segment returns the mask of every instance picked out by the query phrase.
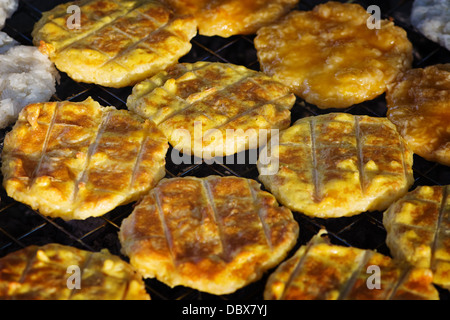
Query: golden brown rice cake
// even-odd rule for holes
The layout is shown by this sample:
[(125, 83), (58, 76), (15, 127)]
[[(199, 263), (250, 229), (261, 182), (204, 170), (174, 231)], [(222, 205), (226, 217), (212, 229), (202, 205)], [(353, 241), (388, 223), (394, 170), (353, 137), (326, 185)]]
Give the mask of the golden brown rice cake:
[(155, 277), (169, 286), (183, 285), (214, 294), (228, 294), (260, 278), (265, 271), (277, 265), (287, 254), (296, 242), (298, 234), (298, 226), (289, 209), (279, 206), (271, 194), (260, 190), (260, 186), (256, 181), (245, 178), (210, 176), (205, 178), (188, 177), (164, 179), (141, 200), (130, 216), (122, 222), (119, 235), (123, 253), (129, 256), (131, 264), (137, 268), (147, 278)]
[[(260, 151), (273, 157), (269, 164), (258, 161), (259, 179), (273, 193), (280, 203), (294, 211), (300, 212), (310, 216), (326, 218), (349, 216), (368, 211), (384, 210), (394, 201), (405, 194), (414, 181), (412, 169), (413, 155), (397, 132), (394, 125), (388, 119), (365, 116), (355, 116), (345, 113), (332, 113), (324, 115), (298, 119), (290, 128), (280, 132), (278, 144), (271, 148), (272, 143)], [(274, 173), (272, 174), (262, 174), (262, 170)]]
[(146, 121), (126, 110), (118, 110), (113, 107), (103, 107), (89, 97), (84, 102), (53, 102), (32, 104), (23, 109), (13, 129), (6, 135), (2, 156), (3, 184), (9, 196), (28, 205), (46, 215), (66, 219), (84, 219), (88, 217), (102, 215), (118, 206), (135, 200), (152, 187), (165, 175), (165, 157), (168, 147), (167, 140), (151, 121)]
[(388, 109), (387, 114), (388, 119), (394, 123), (399, 131), (411, 148), (413, 152), (430, 161), (438, 162), (445, 165), (450, 166), (450, 64), (441, 64), (423, 68), (411, 69), (400, 75), (389, 87), (386, 94), (387, 105)]
[(294, 256), (282, 263), (269, 278), (264, 293), (264, 298), (268, 300), (438, 300), (439, 296), (437, 291), (431, 283), (432, 275), (430, 269), (410, 267), (372, 250), (365, 250), (357, 248), (340, 246), (331, 244), (323, 238), (323, 230), (308, 243), (298, 249)]
[(412, 46), (408, 39), (405, 31), (387, 20), (381, 20), (380, 29), (369, 29), (366, 23), (370, 16), (363, 7), (357, 4), (345, 4), (331, 1), (317, 6), (311, 11), (294, 11), (277, 23), (258, 29), (255, 45), (262, 70), (290, 87), (297, 95), (320, 108), (343, 108), (372, 99), (385, 92), (387, 84), (393, 81), (399, 72), (410, 68), (412, 60)]
[(181, 14), (191, 14), (196, 18), (199, 29), (199, 34), (207, 36), (218, 36), (227, 37), (239, 34), (253, 34), (261, 27), (270, 23), (276, 20), (284, 15), (297, 4), (299, 0), (277, 0), (273, 1), (261, 0), (217, 0), (213, 1), (207, 0), (162, 0), (175, 9), (175, 11)]
[[(197, 25), (192, 16), (175, 16), (170, 8), (154, 0), (124, 0), (120, 1), (104, 0), (86, 0), (76, 2), (71, 2), (59, 5), (50, 11), (44, 12), (42, 17), (36, 24), (32, 33), (34, 43), (42, 53), (47, 54), (59, 70), (65, 72), (76, 81), (99, 84), (110, 87), (122, 87), (132, 85), (177, 62), (179, 58), (191, 50), (190, 40), (197, 34)], [(67, 13), (67, 8), (72, 5), (77, 5), (80, 9), (80, 28), (74, 28), (72, 18), (75, 13)]]
[(60, 244), (53, 243), (42, 246), (33, 245), (12, 253), (0, 259), (0, 300), (149, 300), (150, 296), (146, 291), (142, 277), (127, 263), (116, 256), (111, 254), (105, 249), (100, 252), (91, 252)]
[(295, 102), (295, 97), (287, 87), (260, 72), (254, 71), (241, 66), (226, 63), (198, 62), (193, 64), (185, 63), (176, 65), (152, 77), (137, 84), (128, 98), (127, 105), (130, 110), (156, 123), (158, 127), (168, 138), (171, 145), (184, 153), (207, 159), (230, 155), (251, 148), (256, 148), (259, 142), (259, 136), (263, 128), (270, 138), (271, 129), (284, 129), (290, 125), (290, 110)]
[(434, 283), (447, 289), (450, 289), (450, 186), (420, 186), (393, 204), (384, 214), (383, 219), (383, 223), (387, 231), (387, 235), (386, 242), (394, 258), (411, 264), (417, 267), (430, 268), (434, 274), (433, 279)]

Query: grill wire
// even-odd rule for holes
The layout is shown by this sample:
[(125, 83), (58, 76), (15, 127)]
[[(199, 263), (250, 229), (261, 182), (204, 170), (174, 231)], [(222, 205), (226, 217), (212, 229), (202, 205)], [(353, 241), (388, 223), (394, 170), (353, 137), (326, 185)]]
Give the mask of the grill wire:
[[(54, 242), (72, 246), (87, 250), (96, 251), (106, 248), (112, 253), (118, 255), (127, 260), (120, 252), (120, 245), (117, 234), (122, 220), (130, 214), (133, 208), (133, 204), (121, 206), (102, 216), (81, 221), (64, 221), (59, 218), (48, 218), (7, 196), (5, 190), (0, 187), (0, 257), (32, 244), (39, 245)], [(385, 243), (386, 232), (383, 226), (381, 212), (365, 213), (347, 218), (325, 219), (313, 218), (294, 212), (294, 216), (301, 228), (297, 244), (289, 256), (301, 245), (305, 244), (319, 229), (325, 227), (330, 234), (330, 241), (335, 244), (375, 250), (389, 256), (389, 250)], [(192, 50), (179, 62), (211, 61), (232, 63), (245, 66), (251, 69), (260, 70), (253, 43), (254, 35), (246, 36), (235, 36), (226, 38), (198, 36), (192, 39)], [(375, 2), (381, 9), (383, 18), (393, 19), (396, 24), (406, 30), (414, 48), (414, 58), (413, 67), (423, 67), (434, 64), (450, 62), (450, 53), (444, 48), (426, 39), (411, 26), (409, 19), (412, 4), (411, 0), (385, 0)], [(216, 296), (180, 286), (171, 288), (153, 278), (145, 280), (147, 290), (154, 300), (162, 299), (207, 300), (219, 299), (226, 300), (249, 300), (262, 299), (264, 287), (271, 269), (262, 279), (226, 296)], [(116, 89), (75, 82), (62, 73), (56, 94), (52, 97), (52, 101), (82, 101), (90, 96), (104, 106), (110, 105), (120, 109), (126, 109), (126, 98), (131, 92), (131, 87)], [(40, 18), (42, 13), (65, 1), (21, 0), (18, 10), (7, 22), (3, 30), (22, 44), (31, 45), (31, 32), (34, 25)], [(186, 164), (176, 165), (171, 161), (169, 148), (166, 160), (166, 177), (189, 176), (203, 177), (208, 175), (235, 176), (257, 179), (258, 175), (256, 165), (248, 162), (244, 164)], [(339, 111), (359, 115), (365, 115), (382, 117), (386, 115), (386, 104), (384, 95), (373, 100), (341, 110), (333, 109), (321, 110), (314, 106), (304, 102), (299, 97), (291, 111), (292, 122), (302, 117)], [(414, 154), (414, 172), (415, 182), (412, 188), (422, 185), (441, 185), (450, 184), (450, 168), (435, 163), (429, 162)], [(314, 1), (302, 0), (298, 5), (299, 10), (310, 10), (316, 5), (325, 1)], [(449, 300), (449, 291), (438, 288), (441, 300)], [(340, 1), (360, 3), (365, 9), (375, 1)], [(0, 146), (3, 147), (4, 136), (12, 127), (0, 131)]]

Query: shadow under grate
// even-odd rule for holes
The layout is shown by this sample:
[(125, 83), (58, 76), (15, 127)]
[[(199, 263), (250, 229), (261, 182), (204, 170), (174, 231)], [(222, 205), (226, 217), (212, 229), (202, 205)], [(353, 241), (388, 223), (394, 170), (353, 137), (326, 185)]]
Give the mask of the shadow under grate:
[[(127, 260), (121, 253), (117, 234), (122, 220), (130, 214), (135, 204), (121, 206), (101, 217), (88, 219), (83, 221), (65, 221), (46, 217), (24, 205), (8, 197), (4, 189), (0, 187), (0, 257), (24, 247), (34, 244), (41, 245), (52, 242), (75, 246), (83, 249), (97, 251), (105, 248)], [(300, 226), (299, 239), (291, 254), (301, 245), (305, 244), (320, 229), (325, 227), (330, 233), (331, 241), (336, 244), (376, 250), (389, 256), (389, 250), (385, 243), (386, 232), (382, 223), (382, 212), (371, 212), (347, 218), (329, 219), (319, 219), (311, 218), (299, 213), (293, 213)], [(253, 42), (254, 36), (235, 36), (228, 38), (197, 36), (192, 40), (192, 50), (179, 61), (181, 62), (211, 61), (226, 62), (243, 65), (254, 70), (260, 70)], [(413, 67), (422, 67), (433, 64), (450, 62), (450, 53), (445, 49), (425, 38), (410, 25), (409, 18), (412, 1), (404, 0), (385, 0), (377, 2), (382, 11), (383, 17), (393, 19), (395, 23), (405, 29), (414, 47), (414, 58)], [(169, 148), (166, 160), (166, 177), (187, 176), (203, 177), (208, 175), (239, 176), (258, 180), (258, 172), (254, 163), (250, 163), (248, 150), (244, 156), (246, 163), (241, 163), (236, 155), (233, 165), (228, 160), (223, 163), (208, 164), (194, 161), (189, 164), (175, 164), (171, 157), (172, 148)], [(121, 109), (126, 109), (126, 100), (132, 88), (113, 89), (95, 85), (75, 82), (62, 72), (53, 101), (64, 100), (81, 101), (90, 96), (103, 105), (111, 105)], [(222, 299), (247, 300), (262, 299), (263, 290), (270, 270), (261, 279), (230, 295), (216, 296), (183, 287), (170, 288), (155, 279), (146, 279), (147, 289), (153, 299), (182, 299), (189, 300)], [(59, 0), (44, 1), (38, 0), (21, 0), (18, 9), (12, 18), (8, 20), (3, 30), (22, 44), (31, 45), (31, 32), (35, 23), (40, 17), (42, 13), (65, 1)], [(356, 114), (382, 117), (387, 113), (384, 95), (373, 100), (347, 108), (322, 110), (313, 105), (306, 103), (299, 98), (291, 111), (292, 123), (300, 118), (338, 111)], [(450, 184), (450, 171), (448, 167), (427, 161), (415, 155), (413, 168), (415, 179), (414, 188), (420, 185), (441, 185)], [(316, 5), (327, 1), (302, 0), (297, 7), (301, 10), (310, 10)], [(449, 291), (440, 290), (441, 299), (449, 300)], [(0, 144), (2, 148), (4, 136), (11, 128), (0, 131)], [(349, 1), (359, 3), (367, 9), (371, 1)]]

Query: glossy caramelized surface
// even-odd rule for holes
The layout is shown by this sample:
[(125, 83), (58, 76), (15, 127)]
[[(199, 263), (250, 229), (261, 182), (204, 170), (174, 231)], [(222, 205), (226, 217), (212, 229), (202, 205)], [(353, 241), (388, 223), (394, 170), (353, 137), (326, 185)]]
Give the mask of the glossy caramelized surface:
[(215, 294), (225, 294), (230, 293), (260, 278), (265, 271), (275, 266), (284, 259), (290, 249), (295, 245), (298, 234), (298, 225), (289, 209), (279, 206), (272, 194), (260, 190), (260, 185), (254, 180), (234, 177), (209, 176), (205, 178), (188, 177), (164, 179), (141, 200), (132, 213), (122, 223), (119, 235), (123, 253), (129, 256), (131, 264), (137, 268), (145, 277), (154, 277), (172, 287), (182, 285)]
[(173, 8), (180, 14), (191, 14), (195, 17), (198, 24), (200, 34), (207, 36), (216, 36), (227, 37), (239, 34), (253, 34), (261, 27), (275, 21), (286, 13), (297, 4), (299, 0), (275, 0), (270, 1), (262, 0), (217, 0), (213, 1), (203, 0), (162, 0)]
[[(197, 34), (197, 25), (193, 18), (185, 16), (181, 17), (175, 16), (170, 8), (155, 0), (126, 0), (122, 1), (100, 0), (89, 0), (78, 3), (72, 2), (59, 5), (48, 12), (44, 12), (41, 19), (36, 23), (32, 34), (34, 43), (42, 53), (47, 54), (60, 71), (65, 72), (76, 81), (98, 84), (111, 87), (122, 87), (132, 85), (152, 75), (174, 63), (191, 49), (190, 39)], [(72, 12), (67, 12), (68, 7), (74, 4), (80, 7), (80, 28), (75, 28), (70, 25)]]
[[(33, 245), (12, 253), (0, 259), (0, 300), (144, 300), (149, 300), (150, 296), (146, 292), (143, 280), (130, 265), (117, 256), (110, 254), (106, 249), (100, 252), (91, 252), (64, 245), (51, 243), (43, 246)], [(78, 284), (78, 288), (68, 288)]]
[(397, 79), (389, 88), (386, 95), (387, 105), (388, 109), (387, 116), (397, 127), (399, 131), (415, 153), (428, 160), (438, 162), (450, 166), (450, 64), (440, 64), (423, 68), (411, 69), (400, 75)]
[(384, 214), (383, 219), (383, 223), (387, 231), (387, 237), (386, 242), (392, 253), (395, 258), (406, 262), (418, 267), (428, 268), (432, 270), (434, 275), (433, 282), (446, 289), (450, 289), (450, 187), (448, 186), (421, 186), (410, 192), (393, 204), (390, 207)]
[(255, 45), (262, 70), (289, 86), (297, 95), (320, 108), (343, 108), (375, 98), (386, 90), (386, 85), (393, 81), (399, 72), (410, 68), (412, 60), (412, 46), (408, 39), (405, 31), (386, 20), (380, 20), (380, 29), (369, 29), (368, 22), (370, 16), (363, 7), (357, 4), (345, 4), (331, 1), (327, 3), (318, 5), (312, 11), (294, 11), (278, 22), (258, 30)]
[[(261, 151), (273, 156), (270, 164), (258, 163), (259, 178), (270, 191), (277, 197), (278, 201), (292, 210), (311, 216), (325, 218), (355, 215), (366, 211), (383, 210), (393, 201), (405, 194), (414, 181), (412, 169), (413, 155), (390, 121), (385, 118), (359, 116), (343, 113), (332, 113), (324, 115), (302, 118), (297, 121), (289, 128), (280, 132), (278, 145), (266, 147)], [(269, 172), (273, 170), (274, 174), (262, 174), (263, 169)]]
[(127, 107), (142, 116), (155, 122), (168, 138), (172, 146), (184, 153), (193, 154), (201, 158), (209, 159), (215, 156), (231, 155), (259, 144), (259, 136), (263, 128), (270, 138), (272, 129), (284, 129), (290, 125), (290, 111), (295, 101), (295, 96), (287, 87), (261, 72), (257, 72), (244, 67), (226, 63), (198, 62), (193, 64), (178, 64), (136, 85), (127, 100)]
[(32, 104), (23, 109), (13, 129), (6, 135), (2, 156), (3, 184), (9, 196), (28, 205), (46, 215), (66, 219), (84, 219), (91, 216), (100, 216), (120, 205), (133, 201), (156, 184), (165, 174), (165, 157), (168, 147), (167, 140), (151, 121), (146, 121), (126, 110), (118, 110), (113, 107), (103, 107), (89, 97), (84, 102), (53, 102)]
[[(294, 256), (282, 263), (269, 277), (264, 294), (264, 298), (270, 300), (439, 300), (439, 294), (432, 284), (432, 272), (425, 268), (414, 268), (371, 250), (365, 250), (357, 248), (332, 245), (322, 238), (321, 233), (311, 239), (309, 243), (300, 247)], [(379, 280), (379, 288), (369, 287), (376, 284)], [(370, 269), (373, 265), (377, 269)]]

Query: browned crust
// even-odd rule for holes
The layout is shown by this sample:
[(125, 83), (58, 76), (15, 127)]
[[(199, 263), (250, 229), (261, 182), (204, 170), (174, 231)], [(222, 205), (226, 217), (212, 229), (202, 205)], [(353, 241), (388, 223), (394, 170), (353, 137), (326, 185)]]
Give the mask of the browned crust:
[(149, 121), (145, 121), (125, 110), (118, 110), (113, 107), (103, 107), (89, 97), (84, 102), (53, 102), (32, 104), (23, 109), (14, 127), (6, 136), (2, 156), (3, 184), (9, 196), (28, 205), (46, 215), (66, 219), (84, 219), (91, 216), (100, 216), (119, 205), (137, 200), (139, 196), (155, 185), (165, 174), (165, 157), (168, 147), (167, 138)]
[(394, 203), (384, 212), (383, 219), (383, 223), (387, 232), (386, 242), (394, 258), (418, 267), (427, 268), (431, 269), (433, 273), (433, 282), (438, 285), (449, 290), (450, 286), (450, 192), (449, 186), (419, 186)]
[[(413, 268), (374, 251), (333, 245), (322, 238), (324, 230), (311, 239), (308, 244), (300, 247), (294, 256), (282, 263), (270, 276), (267, 282), (263, 298), (270, 300), (435, 300), (439, 299), (439, 294), (432, 284), (432, 270), (421, 268)], [(369, 288), (369, 284), (374, 284), (374, 276), (377, 271), (380, 288)], [(378, 268), (376, 272), (368, 268), (374, 266)]]
[[(261, 152), (277, 157), (268, 165), (258, 161), (259, 178), (264, 184), (277, 198), (279, 202), (294, 211), (298, 211), (310, 216), (325, 218), (349, 216), (368, 211), (384, 210), (393, 202), (405, 194), (414, 181), (412, 168), (413, 162), (413, 154), (397, 131), (394, 125), (387, 119), (367, 116), (355, 116), (344, 113), (332, 113), (324, 115), (303, 118), (298, 120), (289, 128), (280, 132), (278, 145), (271, 148), (269, 143)], [(263, 169), (267, 171), (278, 161), (278, 170), (273, 174), (264, 174)]]
[(170, 286), (183, 285), (214, 294), (224, 294), (231, 293), (247, 284), (260, 278), (265, 271), (279, 263), (296, 242), (298, 231), (298, 226), (289, 210), (278, 206), (273, 196), (260, 190), (259, 184), (255, 181), (243, 178), (210, 176), (206, 178), (189, 177), (164, 179), (141, 200), (131, 215), (122, 222), (119, 234), (123, 252), (130, 257), (130, 262), (146, 277), (154, 277)]
[[(59, 5), (48, 12), (44, 12), (42, 18), (35, 25), (32, 34), (34, 44), (53, 61), (58, 69), (66, 73), (76, 81), (98, 84), (111, 87), (123, 87), (132, 85), (156, 73), (177, 62), (179, 58), (191, 50), (190, 40), (197, 34), (197, 25), (193, 17), (175, 15), (170, 8), (155, 0), (125, 0), (119, 1), (97, 0), (90, 0), (81, 2), (71, 2)], [(72, 28), (68, 26), (72, 13), (67, 13), (67, 8), (74, 4), (80, 7), (80, 28)]]
[(240, 66), (227, 63), (198, 62), (177, 64), (158, 74), (137, 84), (127, 100), (127, 107), (145, 118), (154, 121), (167, 137), (172, 146), (184, 153), (207, 159), (230, 155), (251, 148), (256, 148), (260, 142), (258, 138), (263, 130), (270, 136), (272, 131), (287, 128), (290, 123), (290, 110), (295, 102), (295, 95), (285, 86), (262, 73)]
[(258, 59), (264, 72), (290, 87), (295, 94), (320, 108), (345, 108), (361, 102), (371, 100), (383, 93), (399, 72), (409, 69), (413, 60), (412, 45), (409, 41), (405, 30), (396, 26), (392, 21), (381, 19), (379, 29), (370, 29), (367, 24), (371, 15), (359, 4), (330, 1), (319, 5), (308, 11), (293, 11), (275, 23), (259, 29), (255, 41)]
[[(99, 252), (92, 252), (54, 243), (41, 246), (33, 245), (12, 253), (0, 259), (0, 300), (106, 300), (149, 300), (150, 296), (146, 291), (142, 277), (127, 263), (116, 256), (111, 254), (106, 250)], [(68, 287), (76, 283), (75, 278), (75, 267), (78, 267), (80, 278), (79, 289)]]
[(415, 153), (428, 160), (438, 162), (450, 167), (450, 64), (440, 64), (423, 68), (412, 69), (405, 72), (398, 76), (395, 82), (389, 86), (386, 96), (388, 110), (387, 116), (396, 126), (401, 134)]

